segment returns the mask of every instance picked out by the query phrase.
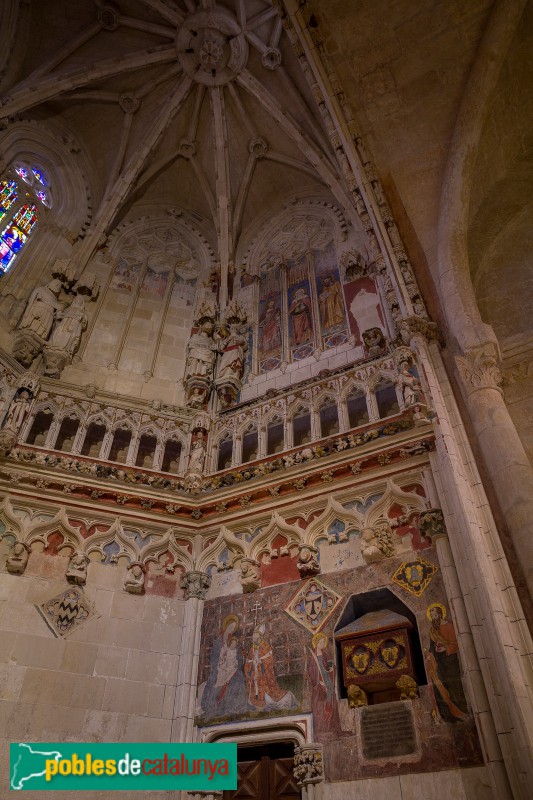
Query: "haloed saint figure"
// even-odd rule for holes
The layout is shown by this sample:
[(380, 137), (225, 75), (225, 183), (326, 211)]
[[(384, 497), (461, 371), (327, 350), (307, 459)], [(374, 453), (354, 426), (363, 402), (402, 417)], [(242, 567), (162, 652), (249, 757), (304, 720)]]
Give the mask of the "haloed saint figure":
[(462, 686), (458, 650), (458, 644), (453, 624), (446, 621), (446, 607), (439, 603), (434, 603), (427, 608), (427, 616), (431, 623), (429, 634), (430, 640), (429, 651), (426, 655), (426, 663), (428, 675), (431, 681), (438, 710), (442, 719), (448, 722), (455, 722), (467, 719), (467, 705)]

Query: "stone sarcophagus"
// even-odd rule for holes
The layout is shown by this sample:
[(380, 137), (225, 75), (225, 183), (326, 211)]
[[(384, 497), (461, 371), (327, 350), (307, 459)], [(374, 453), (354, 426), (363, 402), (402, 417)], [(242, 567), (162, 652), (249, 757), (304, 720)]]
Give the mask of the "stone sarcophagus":
[(407, 618), (395, 612), (386, 609), (366, 614), (335, 633), (335, 638), (341, 645), (343, 682), (348, 692), (351, 706), (365, 705), (369, 699), (371, 703), (399, 700), (402, 696), (402, 687), (407, 677), (416, 688), (416, 676), (412, 647), (413, 625)]

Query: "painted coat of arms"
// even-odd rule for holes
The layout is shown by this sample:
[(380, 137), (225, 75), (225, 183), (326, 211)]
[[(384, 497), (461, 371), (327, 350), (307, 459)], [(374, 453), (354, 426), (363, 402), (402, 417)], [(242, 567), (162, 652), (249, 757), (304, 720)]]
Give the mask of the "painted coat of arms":
[(62, 593), (36, 607), (56, 637), (64, 637), (83, 624), (95, 615), (95, 610), (93, 605), (79, 587), (71, 586)]
[(317, 579), (313, 578), (305, 582), (292, 598), (285, 610), (288, 615), (309, 631), (314, 633), (320, 629), (331, 615), (339, 603), (341, 598), (335, 591)]

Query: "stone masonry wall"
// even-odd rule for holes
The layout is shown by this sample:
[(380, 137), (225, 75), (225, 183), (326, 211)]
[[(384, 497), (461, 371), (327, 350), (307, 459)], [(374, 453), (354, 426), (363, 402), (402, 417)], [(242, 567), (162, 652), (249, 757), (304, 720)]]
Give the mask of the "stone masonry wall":
[(0, 770), (7, 790), (9, 743), (19, 741), (79, 741), (83, 742), (144, 741), (170, 741), (184, 601), (151, 595), (137, 597), (122, 590), (123, 568), (90, 562), (84, 594), (95, 605), (96, 615), (64, 638), (56, 638), (35, 606), (64, 591), (69, 586), (64, 577), (68, 558), (32, 552), (24, 575), (9, 575), (4, 568), (7, 544), (0, 543), (0, 729), (2, 738)]

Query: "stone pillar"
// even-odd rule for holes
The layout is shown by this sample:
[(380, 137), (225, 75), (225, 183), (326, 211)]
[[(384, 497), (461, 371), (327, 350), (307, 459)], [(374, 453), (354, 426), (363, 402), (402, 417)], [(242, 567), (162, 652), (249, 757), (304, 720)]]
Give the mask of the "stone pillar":
[(322, 784), (324, 780), (323, 757), (323, 748), (322, 744), (316, 743), (307, 743), (295, 747), (294, 764), (294, 775), (296, 780), (302, 791), (302, 800), (321, 800), (322, 792)]
[(531, 595), (533, 596), (533, 470), (505, 403), (501, 386), (502, 380), (496, 346), (490, 342), (482, 346), (470, 348), (462, 357), (455, 357), (462, 391), (466, 401), (472, 422), (499, 504), (504, 516)]
[(457, 572), (453, 558), (441, 508), (433, 508), (420, 515), (420, 530), (435, 546), (450, 607), (453, 611), (454, 624), (462, 658), (463, 675), (468, 687), (468, 694), (480, 736), (480, 740), (486, 766), (492, 776), (492, 785), (496, 788), (498, 800), (511, 800), (513, 796), (508, 779), (503, 756), (496, 730), (483, 677), (480, 668)]
[(194, 742), (193, 734), (196, 703), (197, 677), (200, 648), (201, 627), (205, 597), (210, 584), (210, 577), (205, 573), (192, 571), (185, 574), (182, 579), (182, 587), (185, 591), (186, 602), (180, 647), (175, 701), (171, 735), (171, 742)]
[[(489, 506), (454, 395), (448, 379), (435, 337), (431, 335), (429, 345), (424, 335), (414, 335), (410, 344), (419, 358), (427, 380), (435, 416), (436, 452), (428, 454), (449, 531), (449, 542), (460, 584), (477, 658), (475, 666), (481, 672), (513, 796), (525, 800), (530, 797), (530, 787), (533, 780), (533, 707), (530, 695), (531, 677), (531, 635), (524, 620), (515, 586), (502, 549), (498, 531)], [(461, 651), (461, 656), (466, 663), (469, 656)]]

